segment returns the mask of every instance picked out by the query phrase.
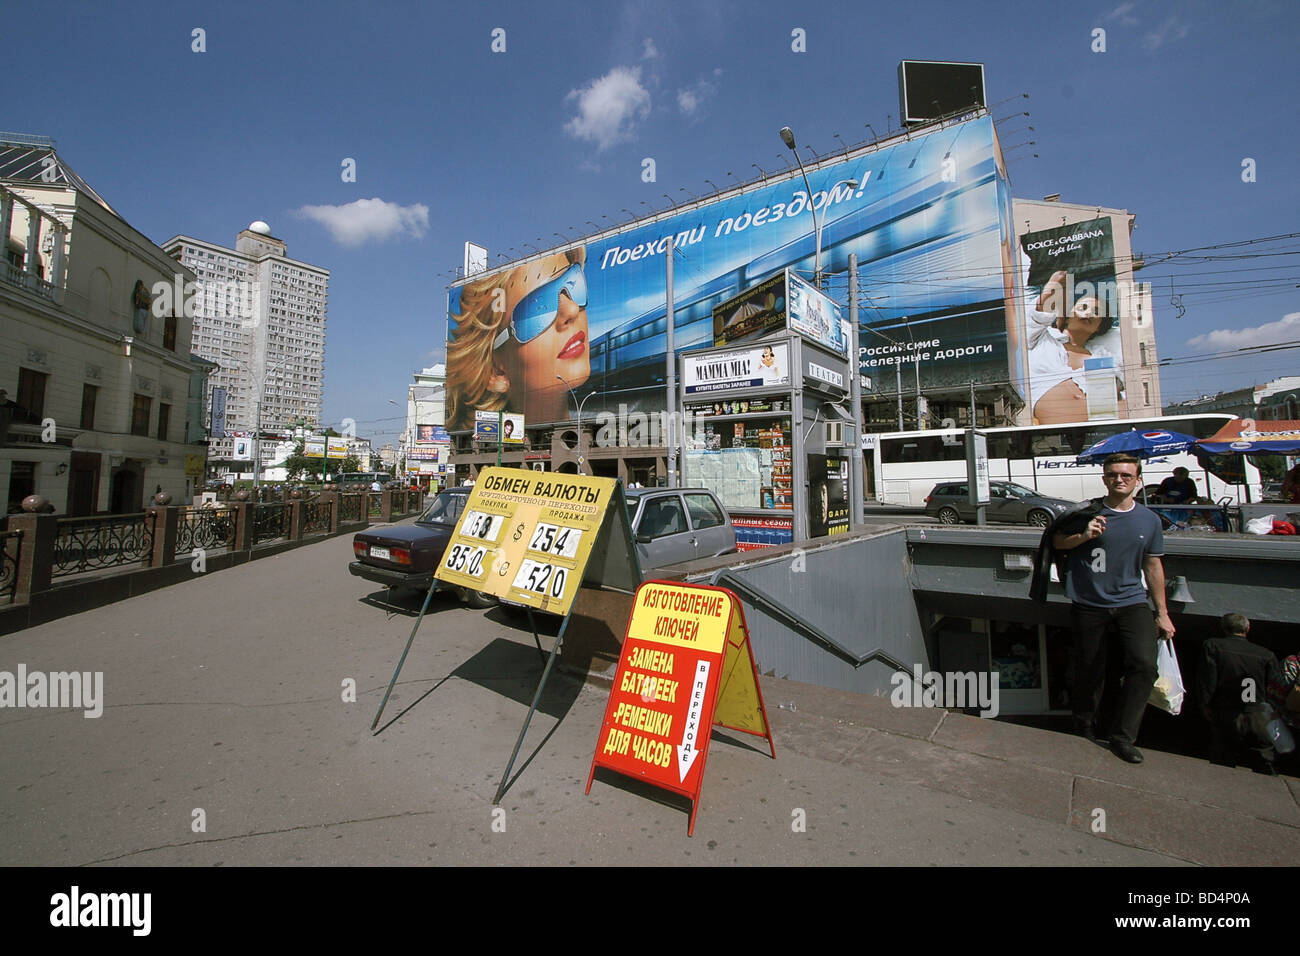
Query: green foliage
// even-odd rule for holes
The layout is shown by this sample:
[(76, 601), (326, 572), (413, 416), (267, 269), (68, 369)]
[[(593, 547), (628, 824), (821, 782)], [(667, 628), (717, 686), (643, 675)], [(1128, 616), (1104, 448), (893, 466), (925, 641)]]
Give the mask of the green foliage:
[(319, 459), (306, 457), (303, 453), (305, 445), (304, 441), (300, 439), (296, 443), (294, 451), (284, 462), (287, 480), (292, 481), (300, 479), (308, 472), (318, 468)]

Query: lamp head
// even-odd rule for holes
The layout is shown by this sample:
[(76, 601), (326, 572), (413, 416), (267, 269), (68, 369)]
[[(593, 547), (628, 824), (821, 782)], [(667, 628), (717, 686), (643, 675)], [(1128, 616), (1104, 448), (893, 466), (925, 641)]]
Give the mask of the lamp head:
[(792, 150), (795, 150), (795, 141), (793, 133), (790, 127), (782, 127), (780, 131), (780, 136), (787, 147)]

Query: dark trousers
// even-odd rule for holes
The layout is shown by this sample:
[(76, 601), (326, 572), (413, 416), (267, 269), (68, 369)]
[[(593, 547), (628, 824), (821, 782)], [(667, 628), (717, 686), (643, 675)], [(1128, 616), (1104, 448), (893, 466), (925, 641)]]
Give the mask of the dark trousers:
[[(1074, 684), (1072, 694), (1075, 723), (1081, 726), (1089, 725), (1104, 733), (1108, 730), (1112, 742), (1135, 744), (1149, 696), (1157, 677), (1157, 631), (1153, 614), (1145, 603), (1116, 608), (1093, 608), (1077, 604), (1072, 605)], [(1104, 686), (1107, 708), (1101, 708)]]

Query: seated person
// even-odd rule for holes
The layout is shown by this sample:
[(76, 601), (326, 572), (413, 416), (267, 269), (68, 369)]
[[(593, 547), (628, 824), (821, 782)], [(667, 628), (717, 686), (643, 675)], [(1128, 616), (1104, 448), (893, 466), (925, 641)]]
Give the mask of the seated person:
[(1197, 485), (1189, 476), (1188, 470), (1184, 467), (1176, 467), (1172, 475), (1162, 481), (1157, 491), (1164, 503), (1175, 504), (1181, 504), (1192, 503), (1198, 495)]

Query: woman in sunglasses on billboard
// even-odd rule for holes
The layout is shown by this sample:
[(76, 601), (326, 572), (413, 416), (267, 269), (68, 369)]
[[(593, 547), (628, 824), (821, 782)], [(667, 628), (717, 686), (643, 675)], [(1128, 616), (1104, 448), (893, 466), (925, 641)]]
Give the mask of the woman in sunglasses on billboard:
[(448, 429), (473, 429), (475, 409), (523, 412), (527, 425), (567, 420), (569, 405), (568, 388), (580, 386), (591, 375), (587, 308), (588, 296), (585, 272), (585, 247), (578, 247), (472, 281), (460, 288), (459, 304), (453, 291), (450, 337), (447, 351)]

